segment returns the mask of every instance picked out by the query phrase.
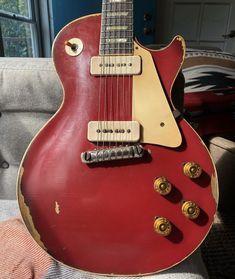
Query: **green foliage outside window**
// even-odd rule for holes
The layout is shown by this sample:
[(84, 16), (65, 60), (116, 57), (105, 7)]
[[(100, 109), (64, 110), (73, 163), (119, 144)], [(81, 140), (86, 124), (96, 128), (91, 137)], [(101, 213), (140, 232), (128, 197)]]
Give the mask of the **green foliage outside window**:
[[(32, 36), (31, 29), (32, 27), (30, 23), (23, 22), (12, 19), (2, 18), (0, 20), (0, 24), (2, 39), (4, 47), (4, 55), (10, 57), (8, 56), (19, 57), (26, 57), (33, 56), (32, 43)], [(0, 9), (4, 11), (15, 13), (15, 14), (24, 16), (29, 17), (29, 9), (27, 0), (0, 0)]]
[(26, 0), (0, 0), (0, 9), (6, 11), (10, 12), (24, 16), (28, 17), (29, 16), (28, 1)]

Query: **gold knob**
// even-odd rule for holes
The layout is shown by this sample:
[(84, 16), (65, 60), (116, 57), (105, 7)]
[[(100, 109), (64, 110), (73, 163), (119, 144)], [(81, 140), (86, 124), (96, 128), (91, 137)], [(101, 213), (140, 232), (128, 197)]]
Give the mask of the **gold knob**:
[(171, 232), (172, 230), (172, 226), (169, 220), (163, 217), (160, 217), (156, 219), (154, 223), (154, 228), (155, 232), (159, 234), (160, 235), (164, 236), (168, 236)]
[(156, 191), (162, 195), (164, 196), (169, 194), (171, 192), (172, 188), (171, 184), (165, 177), (161, 176), (162, 177), (157, 178), (154, 183), (154, 187), (155, 191)]
[(187, 201), (183, 203), (182, 207), (182, 211), (185, 216), (190, 219), (194, 219), (198, 218), (198, 217), (200, 213), (200, 207), (199, 209), (198, 205), (191, 201)]
[(200, 176), (202, 173), (202, 169), (200, 165), (194, 162), (188, 162), (184, 165), (183, 170), (185, 175), (190, 178), (193, 179), (200, 177)]

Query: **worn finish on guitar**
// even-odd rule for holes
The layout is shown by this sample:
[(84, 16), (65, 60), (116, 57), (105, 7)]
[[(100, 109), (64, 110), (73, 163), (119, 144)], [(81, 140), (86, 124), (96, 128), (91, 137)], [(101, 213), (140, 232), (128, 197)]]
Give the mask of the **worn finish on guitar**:
[[(90, 62), (92, 57), (99, 55), (99, 35), (101, 18), (98, 14), (77, 20), (66, 26), (56, 38), (53, 49), (53, 57), (56, 69), (64, 87), (64, 100), (61, 108), (33, 140), (23, 159), (18, 184), (19, 202), (23, 218), (30, 232), (42, 247), (57, 260), (75, 268), (95, 273), (113, 275), (136, 275), (154, 273), (168, 268), (180, 262), (192, 253), (201, 243), (210, 229), (217, 206), (217, 178), (213, 163), (204, 144), (187, 122), (180, 117), (176, 120), (182, 137), (182, 144), (175, 148), (164, 147), (159, 145), (142, 143), (144, 149), (149, 151), (142, 158), (121, 160), (92, 164), (83, 163), (80, 157), (83, 152), (96, 149), (96, 145), (87, 139), (88, 122), (97, 120), (100, 77), (90, 75)], [(167, 48), (157, 51), (148, 50), (151, 54), (171, 107), (171, 90), (184, 58), (184, 43), (178, 36)], [(104, 77), (107, 87), (122, 91), (123, 87), (128, 87), (132, 77)], [(69, 55), (65, 49), (65, 43), (72, 38), (79, 38), (84, 46), (82, 52), (76, 56)], [(200, 215), (195, 219), (189, 219), (182, 212), (183, 201), (193, 201), (200, 209)], [(191, 179), (184, 174), (184, 165), (188, 162), (195, 162), (201, 166), (202, 174), (197, 179)], [(155, 190), (155, 180), (160, 177), (165, 177), (172, 187), (167, 195), (162, 195)], [(129, 109), (120, 109), (119, 115), (114, 107), (113, 120), (132, 121), (134, 113)], [(125, 96), (132, 104), (132, 95)], [(122, 98), (122, 94), (112, 100), (117, 102), (117, 98)], [(105, 115), (101, 115), (101, 120), (106, 120)], [(100, 101), (105, 100), (103, 94)], [(148, 97), (147, 90), (144, 94)]]

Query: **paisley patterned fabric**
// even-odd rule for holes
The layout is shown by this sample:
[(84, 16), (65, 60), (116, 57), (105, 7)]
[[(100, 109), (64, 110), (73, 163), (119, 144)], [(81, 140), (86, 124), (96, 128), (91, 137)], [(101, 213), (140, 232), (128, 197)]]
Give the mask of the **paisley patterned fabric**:
[(183, 67), (183, 72), (185, 79), (185, 93), (189, 93), (213, 90), (220, 89), (218, 90), (235, 87), (235, 56), (227, 53), (204, 50), (197, 51), (195, 50), (187, 50), (185, 60)]

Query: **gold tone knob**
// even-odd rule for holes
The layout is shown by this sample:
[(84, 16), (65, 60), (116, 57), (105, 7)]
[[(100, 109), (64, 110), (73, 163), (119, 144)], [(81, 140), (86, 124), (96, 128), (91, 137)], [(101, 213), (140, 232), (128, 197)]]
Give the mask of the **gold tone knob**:
[(182, 207), (182, 211), (185, 216), (190, 219), (194, 219), (198, 218), (198, 217), (200, 213), (200, 209), (194, 202), (190, 201), (187, 201), (183, 203)]
[(154, 223), (154, 228), (155, 232), (159, 234), (160, 235), (164, 236), (168, 236), (171, 232), (172, 231), (172, 227), (171, 223), (167, 219), (163, 217), (160, 217), (156, 219)]
[(162, 176), (162, 177), (157, 178), (154, 183), (154, 187), (155, 191), (156, 191), (162, 195), (164, 196), (169, 194), (171, 192), (172, 188), (171, 184), (166, 178)]
[(200, 165), (194, 162), (188, 162), (184, 165), (183, 170), (185, 175), (190, 178), (193, 179), (200, 177), (201, 173), (202, 173), (202, 169)]

